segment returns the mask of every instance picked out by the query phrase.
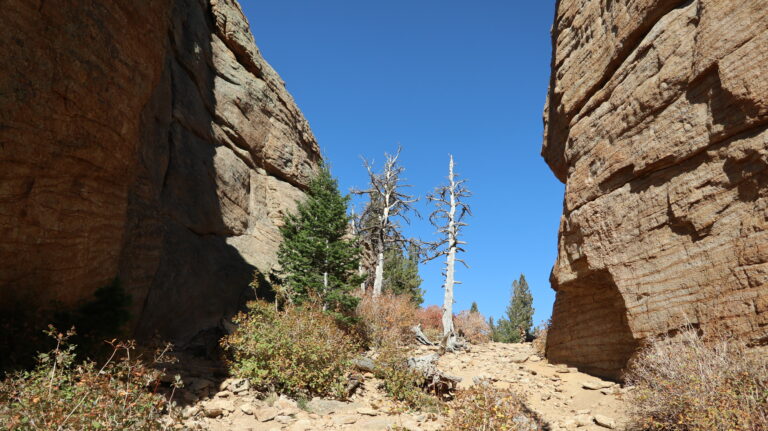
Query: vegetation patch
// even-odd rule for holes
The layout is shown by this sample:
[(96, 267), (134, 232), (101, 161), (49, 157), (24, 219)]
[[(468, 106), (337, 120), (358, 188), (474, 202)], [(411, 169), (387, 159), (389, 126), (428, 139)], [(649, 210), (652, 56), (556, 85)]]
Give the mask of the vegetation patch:
[(725, 431), (732, 430), (755, 431), (768, 429), (768, 357), (751, 354), (742, 343), (722, 337), (706, 342), (701, 339), (695, 329), (689, 328), (673, 339), (658, 339), (650, 341), (632, 363), (626, 379), (635, 389), (631, 393), (630, 404), (634, 406), (633, 419), (633, 429), (640, 430), (698, 431)]
[(459, 391), (455, 399), (450, 403), (448, 424), (444, 430), (451, 431), (500, 430), (509, 431), (530, 431), (543, 430), (543, 423), (520, 401), (522, 396), (511, 390), (501, 390), (486, 384), (478, 384), (466, 390)]
[(424, 391), (426, 384), (424, 376), (408, 367), (408, 350), (393, 346), (386, 346), (380, 351), (376, 361), (375, 376), (383, 381), (383, 388), (389, 396), (393, 399), (402, 403), (407, 407), (418, 410), (435, 411), (440, 407), (440, 401), (438, 397)]
[(234, 320), (238, 326), (234, 333), (222, 339), (221, 344), (228, 356), (231, 374), (236, 377), (247, 378), (254, 387), (264, 392), (273, 392), (300, 397), (325, 396), (343, 398), (345, 394), (346, 378), (352, 360), (358, 349), (352, 338), (343, 331), (332, 316), (309, 304), (301, 307), (288, 307), (283, 311), (277, 311), (275, 305), (262, 301), (255, 301), (248, 304), (249, 311), (236, 316)]
[[(47, 334), (54, 338), (56, 346), (51, 352), (39, 354), (37, 366), (33, 370), (12, 374), (0, 383), (0, 428), (14, 430), (135, 430), (149, 431), (165, 429), (164, 417), (171, 406), (163, 396), (151, 392), (158, 388), (162, 372), (149, 367), (132, 356), (134, 344), (112, 342), (113, 354), (101, 367), (91, 361), (77, 363), (75, 352), (76, 346), (68, 342), (75, 332), (59, 333), (51, 326)], [(163, 360), (161, 353), (155, 360)], [(178, 378), (176, 386), (181, 386)]]
[(410, 344), (414, 336), (410, 328), (417, 324), (417, 317), (418, 308), (414, 304), (411, 296), (407, 293), (398, 295), (387, 292), (377, 298), (367, 295), (361, 299), (356, 311), (360, 330), (367, 344), (372, 347), (379, 348), (383, 346)]

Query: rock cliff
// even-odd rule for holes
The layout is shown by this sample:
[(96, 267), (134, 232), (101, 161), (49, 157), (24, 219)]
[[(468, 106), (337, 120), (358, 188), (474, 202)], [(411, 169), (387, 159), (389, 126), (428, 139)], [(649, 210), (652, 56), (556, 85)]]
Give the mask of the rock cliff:
[(161, 0), (101, 2), (70, 0), (63, 5), (43, 0), (12, 0), (4, 2), (0, 23), (0, 38), (6, 51), (0, 60), (0, 307), (72, 307), (91, 297), (96, 289), (117, 279), (133, 299), (134, 330), (141, 337), (158, 333), (166, 338), (188, 339), (202, 329), (216, 325), (222, 316), (234, 312), (250, 292), (248, 286), (254, 267), (267, 272), (273, 265), (280, 238), (277, 226), (284, 212), (292, 208), (320, 160), (319, 149), (308, 125), (280, 79), (257, 50), (247, 22), (236, 0)]
[(721, 329), (759, 345), (768, 344), (768, 65), (768, 2), (761, 0), (559, 0), (552, 35), (553, 46), (552, 75), (544, 117), (546, 130), (542, 153), (556, 175), (566, 186), (557, 257), (550, 281), (557, 293), (546, 352), (551, 361), (568, 363), (598, 375), (616, 378), (644, 337), (674, 333), (685, 324), (693, 324), (705, 335)]

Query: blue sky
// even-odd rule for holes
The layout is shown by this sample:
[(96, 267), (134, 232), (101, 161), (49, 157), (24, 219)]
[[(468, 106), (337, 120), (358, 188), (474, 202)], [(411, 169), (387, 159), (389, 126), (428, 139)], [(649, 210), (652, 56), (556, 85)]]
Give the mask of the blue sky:
[[(467, 180), (474, 195), (470, 202), (474, 214), (464, 235), (468, 243), (465, 258), (471, 269), (458, 268), (457, 278), (463, 282), (456, 290), (456, 311), (468, 308), (474, 299), (485, 316), (501, 317), (509, 300), (511, 282), (524, 272), (534, 295), (535, 324), (550, 317), (554, 294), (547, 281), (556, 256), (558, 224), (562, 208), (563, 188), (541, 158), (542, 114), (548, 84), (551, 47), (549, 32), (553, 18), (554, 0), (528, 2), (429, 0), (393, 0), (385, 2), (326, 0), (285, 0), (268, 2), (242, 1), (258, 46), (268, 61), (275, 67), (307, 118), (343, 191), (367, 185), (361, 155), (381, 166), (384, 152), (393, 152), (399, 144), (403, 146), (402, 163), (413, 192), (422, 197), (420, 206), (424, 219), (414, 221), (405, 234), (432, 240), (434, 230), (425, 217), (431, 210), (423, 197), (447, 177), (448, 153), (454, 154), (458, 170)], [(442, 304), (441, 261), (420, 266), (427, 304)]]

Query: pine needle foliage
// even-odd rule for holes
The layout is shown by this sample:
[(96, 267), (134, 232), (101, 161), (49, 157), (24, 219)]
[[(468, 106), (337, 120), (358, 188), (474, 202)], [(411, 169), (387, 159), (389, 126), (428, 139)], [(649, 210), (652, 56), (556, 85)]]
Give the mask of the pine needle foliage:
[(423, 281), (418, 272), (419, 256), (418, 245), (412, 244), (408, 249), (407, 256), (400, 247), (390, 249), (385, 252), (384, 273), (384, 279), (383, 283), (384, 291), (390, 292), (396, 295), (405, 294), (409, 295), (415, 305), (421, 305), (423, 301), (424, 290), (419, 287)]
[(295, 212), (287, 215), (280, 230), (284, 239), (279, 249), (278, 260), (282, 270), (285, 298), (288, 302), (298, 305), (308, 302), (318, 302), (323, 310), (348, 315), (357, 304), (357, 299), (350, 293), (362, 281), (356, 273), (359, 263), (360, 251), (348, 234), (349, 223), (351, 219), (346, 212), (350, 197), (339, 192), (337, 180), (332, 177), (329, 169), (325, 164), (310, 183), (307, 193), (307, 199), (299, 204)]
[[(522, 273), (518, 280), (513, 281), (512, 286), (512, 295), (506, 311), (506, 318), (502, 317), (495, 323), (490, 321), (492, 340), (498, 342), (513, 343), (522, 342), (531, 336), (531, 331), (533, 324), (533, 316), (534, 312), (532, 295), (524, 275)], [(526, 334), (521, 338), (521, 333)]]

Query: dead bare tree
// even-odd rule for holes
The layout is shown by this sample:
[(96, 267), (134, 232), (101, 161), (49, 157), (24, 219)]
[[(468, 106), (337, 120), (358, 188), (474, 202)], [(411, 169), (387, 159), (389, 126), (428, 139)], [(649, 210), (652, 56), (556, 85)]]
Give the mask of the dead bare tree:
[(463, 227), (468, 224), (463, 221), (466, 215), (471, 215), (470, 207), (463, 201), (472, 195), (464, 185), (467, 180), (457, 180), (457, 176), (454, 172), (454, 158), (450, 154), (448, 184), (436, 188), (434, 192), (427, 196), (428, 200), (435, 203), (436, 208), (429, 218), (430, 222), (435, 226), (442, 238), (436, 242), (427, 243), (427, 250), (425, 262), (435, 259), (441, 256), (446, 256), (446, 266), (443, 274), (445, 278), (444, 289), (444, 299), (442, 320), (443, 328), (443, 337), (441, 345), (445, 350), (452, 351), (456, 346), (456, 334), (454, 329), (453, 320), (454, 285), (461, 283), (455, 280), (455, 265), (457, 261), (469, 267), (463, 260), (457, 258), (457, 253), (465, 251), (462, 246), (467, 243), (459, 239)]
[(358, 275), (364, 280), (360, 282), (361, 293), (364, 295), (366, 291), (366, 280), (364, 279), (365, 271), (364, 261), (367, 254), (366, 245), (359, 235), (362, 218), (357, 216), (353, 206), (351, 211), (350, 230), (352, 235), (356, 240), (362, 251), (362, 255), (358, 267)]
[(409, 212), (419, 213), (411, 206), (419, 199), (400, 191), (410, 185), (401, 183), (404, 170), (397, 162), (402, 148), (399, 146), (395, 155), (385, 154), (385, 162), (381, 173), (374, 173), (372, 164), (363, 158), (363, 163), (369, 174), (369, 188), (365, 190), (352, 190), (356, 194), (365, 194), (369, 196), (369, 201), (363, 212), (358, 232), (366, 238), (376, 256), (373, 287), (373, 297), (381, 296), (383, 283), (384, 254), (387, 247), (406, 247), (411, 241), (402, 236), (400, 220), (410, 224)]

